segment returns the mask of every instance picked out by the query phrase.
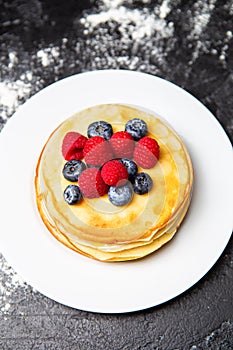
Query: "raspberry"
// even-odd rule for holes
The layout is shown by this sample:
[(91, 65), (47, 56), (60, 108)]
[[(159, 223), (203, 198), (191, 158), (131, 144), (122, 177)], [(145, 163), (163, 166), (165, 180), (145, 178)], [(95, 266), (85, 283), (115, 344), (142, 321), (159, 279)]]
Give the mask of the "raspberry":
[(135, 147), (134, 154), (134, 159), (139, 166), (145, 169), (148, 169), (153, 167), (157, 162), (159, 158), (160, 152), (160, 148), (156, 140), (152, 138), (146, 136), (139, 140)]
[(104, 164), (101, 171), (101, 175), (105, 183), (109, 185), (110, 186), (120, 186), (124, 185), (127, 181), (128, 177), (128, 173), (126, 168), (120, 161), (116, 160), (112, 160)]
[(90, 198), (97, 198), (101, 196), (102, 196), (108, 192), (109, 186), (105, 184), (101, 176), (101, 173), (99, 169), (95, 168), (87, 168), (80, 174), (79, 179), (79, 186), (83, 197)]
[(89, 139), (88, 139), (85, 145), (83, 152), (86, 163), (95, 166), (101, 166), (106, 162), (113, 158), (113, 155), (109, 142), (104, 139), (103, 137), (99, 136), (95, 136)]
[(69, 161), (70, 160), (74, 159), (81, 160), (83, 157), (83, 149), (87, 140), (87, 138), (79, 133), (77, 132), (71, 131), (66, 134), (63, 140), (62, 147), (62, 153), (65, 159)]
[(115, 133), (114, 133), (110, 140), (110, 143), (112, 147), (114, 154), (116, 158), (132, 158), (134, 149), (134, 140), (133, 138), (128, 132), (124, 131), (120, 131)]

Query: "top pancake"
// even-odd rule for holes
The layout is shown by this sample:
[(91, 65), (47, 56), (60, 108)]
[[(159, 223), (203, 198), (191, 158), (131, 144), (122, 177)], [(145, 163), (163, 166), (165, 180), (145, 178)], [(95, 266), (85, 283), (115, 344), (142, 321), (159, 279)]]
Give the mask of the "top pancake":
[[(80, 112), (67, 119), (52, 133), (43, 149), (38, 162), (35, 181), (36, 187), (37, 203), (43, 220), (51, 232), (56, 236), (63, 236), (74, 245), (82, 244), (95, 249), (110, 249), (115, 246), (135, 247), (139, 245), (152, 242), (158, 232), (166, 232), (166, 227), (175, 220), (183, 204), (189, 200), (193, 176), (190, 158), (182, 141), (170, 127), (160, 119), (151, 114), (132, 107), (113, 104), (95, 106)], [(94, 199), (85, 199), (76, 205), (69, 206), (64, 200), (63, 195), (65, 187), (70, 183), (62, 176), (62, 170), (65, 163), (61, 150), (63, 138), (67, 132), (74, 130), (86, 136), (88, 125), (94, 121), (103, 120), (111, 124), (114, 132), (123, 130), (127, 121), (134, 118), (142, 119), (147, 123), (149, 132), (148, 136), (155, 138), (160, 146), (160, 159), (154, 168), (144, 170), (139, 168), (139, 171), (145, 171), (152, 177), (154, 185), (151, 191), (145, 195), (134, 195), (132, 202), (128, 205), (123, 207), (116, 207), (109, 202), (106, 196)]]

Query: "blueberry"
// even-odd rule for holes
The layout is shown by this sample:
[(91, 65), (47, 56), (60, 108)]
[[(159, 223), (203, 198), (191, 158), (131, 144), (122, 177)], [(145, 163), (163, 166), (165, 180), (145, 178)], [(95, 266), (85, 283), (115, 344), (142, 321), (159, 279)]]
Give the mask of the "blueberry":
[(121, 158), (120, 161), (126, 168), (129, 176), (129, 180), (131, 181), (134, 177), (136, 174), (138, 170), (137, 164), (133, 161), (129, 159), (125, 158)]
[(149, 174), (142, 172), (138, 174), (137, 173), (132, 182), (133, 188), (135, 193), (141, 195), (149, 192), (151, 189), (153, 185), (153, 181)]
[(84, 169), (85, 171), (86, 167), (85, 165), (82, 161), (74, 159), (69, 161), (64, 165), (63, 170), (62, 172), (64, 177), (68, 180), (72, 182), (78, 181), (79, 176)]
[(130, 183), (128, 183), (122, 186), (111, 186), (109, 189), (108, 193), (108, 197), (111, 203), (116, 206), (123, 206), (127, 204), (132, 200), (133, 196), (133, 191), (132, 187)]
[(107, 140), (109, 140), (113, 134), (113, 130), (111, 124), (108, 123), (104, 121), (98, 121), (91, 123), (88, 127), (87, 134), (89, 138), (93, 137), (94, 136), (100, 136), (106, 139)]
[(128, 121), (125, 126), (125, 131), (129, 133), (135, 140), (138, 140), (147, 135), (148, 129), (147, 125), (143, 120), (138, 118), (135, 118)]
[(68, 185), (64, 191), (64, 198), (67, 203), (71, 205), (78, 203), (81, 200), (82, 196), (81, 192), (79, 187), (75, 185)]

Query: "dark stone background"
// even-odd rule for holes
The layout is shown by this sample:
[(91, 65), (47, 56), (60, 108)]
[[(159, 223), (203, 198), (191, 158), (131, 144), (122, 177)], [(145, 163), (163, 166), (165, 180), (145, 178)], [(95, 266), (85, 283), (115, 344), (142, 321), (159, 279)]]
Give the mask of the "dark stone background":
[[(233, 6), (232, 0), (224, 1), (213, 0), (205, 1), (174, 0), (158, 1), (117, 1), (106, 1), (16, 0), (8, 1), (0, 0), (0, 128), (2, 128), (18, 106), (38, 91), (57, 80), (76, 73), (90, 70), (114, 68), (137, 70), (160, 76), (181, 86), (195, 96), (207, 106), (221, 123), (231, 140), (233, 139)], [(173, 300), (154, 308), (130, 314), (108, 315), (90, 313), (69, 308), (59, 304), (45, 297), (23, 282), (2, 256), (0, 256), (0, 350), (13, 349), (126, 349), (233, 349), (233, 320), (232, 279), (233, 246), (231, 241), (218, 261), (205, 277), (189, 290)], [(90, 26), (91, 15), (107, 12), (114, 7), (118, 17)], [(141, 38), (137, 31), (141, 27), (145, 29), (148, 18), (161, 25), (151, 33), (145, 32)], [(143, 23), (126, 20), (124, 14), (129, 17), (132, 12), (137, 20), (144, 19)], [(6, 94), (10, 94), (10, 100), (6, 100)], [(119, 18), (119, 8), (123, 13)]]

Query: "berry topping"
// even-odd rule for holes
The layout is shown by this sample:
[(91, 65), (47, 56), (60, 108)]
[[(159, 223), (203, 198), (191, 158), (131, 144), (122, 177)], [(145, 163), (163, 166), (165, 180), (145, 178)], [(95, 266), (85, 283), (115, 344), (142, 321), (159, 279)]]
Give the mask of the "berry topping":
[(103, 137), (97, 136), (95, 136), (89, 139), (88, 139), (85, 145), (83, 152), (86, 163), (95, 166), (101, 166), (106, 162), (113, 158), (111, 147), (108, 141), (106, 141)]
[(160, 148), (156, 140), (152, 138), (148, 137), (143, 137), (143, 138), (139, 140), (135, 147), (134, 154), (134, 159), (138, 165), (145, 169), (148, 169), (153, 167), (157, 162), (159, 158), (160, 152)]
[(126, 185), (115, 187), (116, 186), (111, 186), (108, 192), (108, 197), (111, 203), (116, 206), (123, 206), (127, 204), (132, 200), (133, 196), (133, 192), (132, 187), (130, 183), (124, 184)]
[(67, 203), (71, 205), (78, 203), (81, 200), (82, 196), (81, 192), (79, 187), (75, 185), (68, 185), (64, 191), (64, 198)]
[(101, 175), (105, 183), (109, 185), (110, 186), (121, 186), (126, 183), (126, 182), (128, 178), (128, 173), (126, 168), (120, 161), (116, 160), (111, 160), (103, 165), (101, 172)]
[(79, 179), (79, 184), (83, 197), (90, 198), (97, 198), (101, 196), (102, 196), (108, 192), (109, 186), (105, 184), (105, 183), (102, 178), (100, 170), (96, 168), (87, 168), (80, 174)]
[(82, 171), (86, 169), (86, 166), (81, 160), (73, 159), (69, 161), (64, 165), (63, 170), (62, 172), (64, 177), (68, 180), (72, 182), (78, 181), (79, 175), (80, 175)]
[(114, 154), (116, 158), (132, 158), (134, 149), (134, 140), (133, 138), (128, 132), (124, 131), (120, 131), (113, 134), (110, 140), (110, 143), (112, 147)]
[(128, 173), (129, 178), (130, 182), (134, 177), (138, 171), (138, 168), (136, 163), (135, 162), (131, 160), (126, 158), (123, 158), (119, 160), (126, 168)]
[(153, 185), (153, 181), (149, 174), (143, 172), (136, 174), (132, 182), (133, 188), (135, 193), (141, 195), (149, 192), (151, 189)]
[(87, 134), (89, 138), (93, 137), (94, 136), (100, 136), (108, 140), (110, 139), (113, 133), (113, 131), (112, 126), (108, 123), (104, 121), (99, 121), (91, 123), (88, 127)]
[[(77, 132), (72, 131), (67, 133), (63, 139), (62, 148), (62, 153), (67, 162), (64, 166), (62, 172), (64, 177), (69, 181), (74, 182), (78, 181), (78, 186), (72, 185), (67, 186), (64, 192), (64, 198), (70, 204), (78, 203), (82, 197), (91, 198), (97, 198), (107, 194), (110, 202), (117, 206), (123, 206), (129, 203), (132, 199), (134, 193), (141, 195), (149, 192), (153, 185), (153, 181), (149, 174), (142, 172), (138, 173), (138, 168), (149, 169), (153, 167), (157, 163), (160, 156), (160, 148), (158, 142), (151, 137), (147, 136), (148, 130), (147, 124), (141, 118), (135, 118), (128, 121), (125, 125), (125, 131), (118, 131), (113, 134), (112, 125), (104, 121), (97, 121), (90, 124), (87, 131), (88, 138)], [(81, 161), (82, 157), (85, 160)]]
[(134, 118), (134, 119), (128, 121), (125, 126), (125, 131), (126, 131), (136, 140), (138, 140), (145, 136), (147, 134), (148, 130), (147, 124), (142, 120), (138, 118)]
[(87, 140), (87, 138), (79, 133), (75, 132), (71, 131), (73, 132), (68, 132), (65, 136), (63, 140), (62, 147), (62, 151), (63, 157), (67, 160), (76, 159), (81, 160), (83, 157), (83, 149)]

